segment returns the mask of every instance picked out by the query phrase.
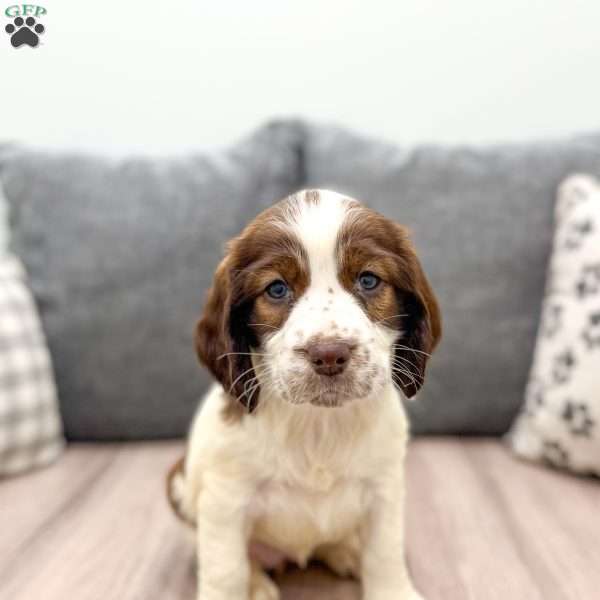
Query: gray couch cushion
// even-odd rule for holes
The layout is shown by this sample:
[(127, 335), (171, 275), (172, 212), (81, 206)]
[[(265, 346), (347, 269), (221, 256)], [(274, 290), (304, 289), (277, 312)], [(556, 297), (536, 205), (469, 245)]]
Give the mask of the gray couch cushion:
[(361, 137), (334, 127), (307, 126), (304, 153), (304, 167), (307, 187), (327, 187), (348, 193), (393, 218), (410, 226), (422, 261), (441, 302), (444, 320), (444, 338), (430, 366), (429, 376), (419, 399), (408, 406), (415, 432), (504, 433), (521, 403), (532, 353), (552, 234), (552, 211), (557, 184), (570, 172), (583, 171), (600, 175), (600, 135), (573, 138), (559, 142), (492, 147), (487, 149), (460, 147), (421, 147), (409, 149)]
[(300, 186), (296, 126), (274, 123), (227, 151), (175, 159), (132, 159), (116, 161), (78, 155), (36, 152), (16, 147), (0, 147), (0, 176), (11, 211), (12, 243), (27, 267), (52, 352), (66, 432), (71, 439), (126, 439), (175, 436), (185, 433), (200, 394), (208, 379), (196, 362), (192, 341), (193, 328), (224, 243), (259, 211)]
[(8, 210), (2, 187), (1, 180), (0, 182), (0, 257), (6, 252), (8, 244), (9, 236), (8, 221), (7, 214)]

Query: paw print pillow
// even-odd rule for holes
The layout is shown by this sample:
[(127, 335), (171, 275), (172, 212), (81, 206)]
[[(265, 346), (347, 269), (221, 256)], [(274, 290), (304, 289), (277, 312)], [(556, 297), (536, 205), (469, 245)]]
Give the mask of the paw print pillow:
[(575, 175), (565, 180), (559, 189), (555, 215), (556, 224), (554, 242), (536, 347), (523, 407), (508, 435), (509, 442), (516, 454), (529, 459), (538, 460), (579, 473), (600, 475), (600, 183), (589, 176)]

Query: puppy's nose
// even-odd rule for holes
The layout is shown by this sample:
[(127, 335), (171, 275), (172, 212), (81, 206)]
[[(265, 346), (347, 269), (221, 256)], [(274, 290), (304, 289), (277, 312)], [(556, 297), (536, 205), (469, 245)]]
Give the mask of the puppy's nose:
[(333, 376), (342, 373), (346, 368), (351, 356), (351, 347), (347, 342), (341, 341), (320, 341), (309, 344), (306, 349), (308, 357), (315, 372), (321, 375)]

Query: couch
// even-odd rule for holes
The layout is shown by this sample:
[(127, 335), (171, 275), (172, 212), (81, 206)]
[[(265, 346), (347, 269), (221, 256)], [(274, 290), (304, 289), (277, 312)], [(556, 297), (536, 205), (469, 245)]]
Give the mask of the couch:
[[(521, 405), (535, 338), (552, 235), (552, 210), (557, 184), (575, 170), (600, 175), (600, 135), (583, 135), (564, 140), (486, 147), (399, 147), (327, 125), (282, 120), (272, 123), (230, 148), (192, 157), (111, 159), (29, 149), (18, 145), (0, 145), (0, 178), (9, 206), (12, 248), (27, 268), (53, 359), (68, 446), (62, 458), (46, 469), (0, 481), (0, 597), (14, 600), (192, 598), (195, 590), (193, 548), (183, 527), (171, 514), (164, 496), (164, 474), (183, 451), (182, 439), (207, 381), (194, 360), (190, 333), (225, 240), (263, 207), (300, 187), (330, 187), (349, 193), (408, 225), (442, 307), (446, 333), (419, 399), (406, 405), (414, 435), (408, 460), (407, 554), (416, 584), (428, 599), (593, 599), (600, 588), (600, 487), (596, 480), (579, 478), (514, 459), (501, 440)], [(359, 584), (338, 579), (316, 564), (307, 573), (291, 569), (279, 575), (284, 599), (359, 599)]]

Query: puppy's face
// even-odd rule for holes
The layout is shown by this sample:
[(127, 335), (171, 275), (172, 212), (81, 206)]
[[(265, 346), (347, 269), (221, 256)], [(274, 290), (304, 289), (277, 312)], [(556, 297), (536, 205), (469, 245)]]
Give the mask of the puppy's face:
[(261, 390), (295, 404), (309, 403), (319, 406), (338, 406), (377, 395), (391, 380), (410, 398), (422, 386), (427, 360), (440, 336), (440, 318), (437, 304), (404, 229), (355, 201), (328, 191), (305, 191), (289, 197), (261, 214), (229, 246), (229, 252), (218, 268), (203, 316), (197, 327), (196, 344), (200, 358), (234, 399), (251, 410), (255, 408)]

